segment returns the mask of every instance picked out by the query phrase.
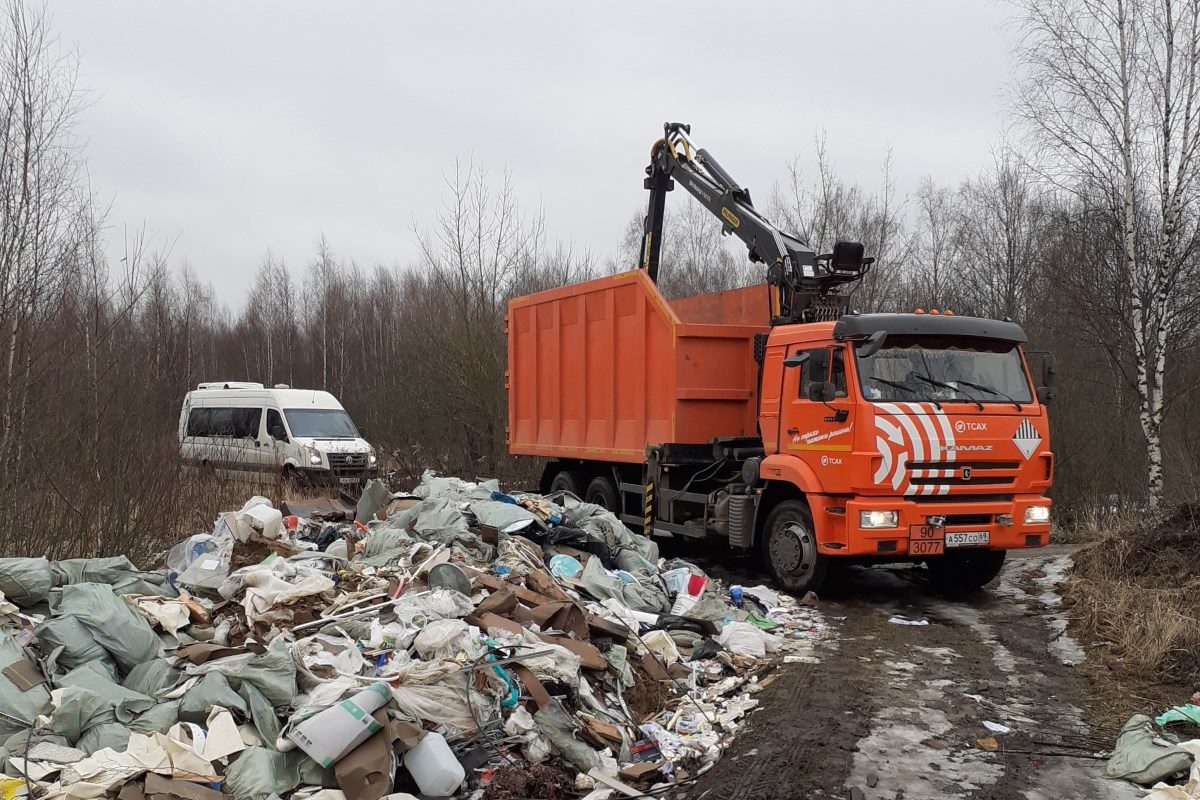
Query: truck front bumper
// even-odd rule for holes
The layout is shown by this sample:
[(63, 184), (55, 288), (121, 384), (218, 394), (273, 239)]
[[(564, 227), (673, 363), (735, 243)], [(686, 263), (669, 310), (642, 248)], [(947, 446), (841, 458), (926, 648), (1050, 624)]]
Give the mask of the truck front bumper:
[[(937, 546), (929, 546), (926, 542), (942, 542), (945, 551), (960, 549), (952, 544), (947, 546), (946, 534), (977, 534), (970, 537), (951, 537), (951, 543), (956, 539), (973, 541), (983, 538), (977, 535), (986, 532), (987, 543), (963, 545), (961, 549), (977, 547), (998, 550), (1045, 546), (1049, 541), (1050, 523), (1025, 523), (1026, 510), (1035, 506), (1051, 507), (1051, 501), (1042, 495), (1028, 494), (994, 500), (955, 501), (953, 496), (922, 502), (897, 497), (859, 498), (839, 503), (837, 498), (824, 498), (827, 502), (813, 508), (820, 551), (831, 555), (882, 556), (904, 555), (914, 558), (944, 551)], [(868, 528), (860, 525), (861, 512), (898, 512), (897, 526), (882, 528)], [(945, 521), (937, 526), (938, 517)]]

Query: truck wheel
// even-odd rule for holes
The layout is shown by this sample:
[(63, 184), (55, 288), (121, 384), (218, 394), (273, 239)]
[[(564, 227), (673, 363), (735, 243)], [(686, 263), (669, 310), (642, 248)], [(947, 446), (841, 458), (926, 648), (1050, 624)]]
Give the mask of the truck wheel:
[(579, 497), (580, 493), (579, 486), (580, 482), (576, 473), (566, 469), (558, 471), (551, 480), (549, 486), (549, 493), (553, 493), (559, 491), (567, 491)]
[(787, 500), (778, 504), (770, 513), (764, 527), (763, 553), (766, 566), (780, 586), (789, 592), (800, 593), (819, 590), (825, 578), (828, 568), (828, 557), (819, 553), (810, 511), (806, 504), (798, 500)]
[(584, 498), (585, 502), (596, 504), (615, 514), (619, 514), (619, 501), (616, 488), (610, 478), (603, 476), (599, 476), (590, 481)]
[(970, 550), (956, 553), (949, 553), (926, 561), (930, 581), (940, 590), (947, 593), (960, 594), (978, 590), (998, 576), (1004, 563), (1006, 550)]

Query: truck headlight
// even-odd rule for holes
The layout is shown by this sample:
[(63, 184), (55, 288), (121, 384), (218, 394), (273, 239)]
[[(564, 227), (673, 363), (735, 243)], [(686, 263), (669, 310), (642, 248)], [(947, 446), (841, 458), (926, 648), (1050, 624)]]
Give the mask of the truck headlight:
[(322, 461), (321, 455), (316, 451), (310, 451), (309, 461), (313, 465), (320, 465)]
[(377, 458), (376, 453), (373, 451), (368, 454), (368, 463), (371, 465), (375, 465), (377, 462)]
[(1024, 519), (1025, 524), (1047, 524), (1050, 520), (1050, 506), (1030, 506), (1025, 510)]
[(859, 527), (865, 529), (888, 528), (894, 528), (898, 526), (898, 511), (884, 511), (874, 510), (872, 511), (861, 511)]

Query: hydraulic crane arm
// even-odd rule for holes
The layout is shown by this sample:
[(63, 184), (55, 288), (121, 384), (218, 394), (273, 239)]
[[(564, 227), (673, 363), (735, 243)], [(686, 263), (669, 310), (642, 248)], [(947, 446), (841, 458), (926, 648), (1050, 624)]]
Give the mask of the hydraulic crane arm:
[(838, 242), (832, 254), (818, 255), (799, 239), (778, 229), (755, 209), (748, 190), (740, 186), (705, 149), (695, 149), (689, 137), (690, 126), (679, 123), (668, 123), (664, 126), (665, 136), (653, 146), (644, 186), (651, 192), (642, 243), (642, 266), (656, 282), (661, 250), (666, 193), (678, 182), (707, 209), (722, 221), (722, 233), (736, 235), (748, 248), (750, 261), (767, 264), (767, 282), (771, 288), (771, 324), (778, 324), (836, 318), (846, 308), (848, 297), (837, 294), (838, 287), (863, 278), (873, 260), (863, 258), (863, 245), (852, 242)]

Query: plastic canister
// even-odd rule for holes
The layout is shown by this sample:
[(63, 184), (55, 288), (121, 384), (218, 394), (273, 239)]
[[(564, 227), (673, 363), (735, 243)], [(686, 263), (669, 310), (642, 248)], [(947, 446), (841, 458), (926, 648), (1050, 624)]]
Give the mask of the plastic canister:
[(403, 757), (404, 765), (415, 780), (421, 794), (439, 797), (448, 797), (456, 793), (465, 778), (465, 771), (442, 735), (435, 732), (426, 734), (415, 747), (408, 750)]
[(327, 768), (339, 760), (381, 727), (373, 718), (372, 714), (391, 700), (391, 693), (385, 684), (378, 683), (303, 721), (287, 734), (303, 751), (319, 764)]

